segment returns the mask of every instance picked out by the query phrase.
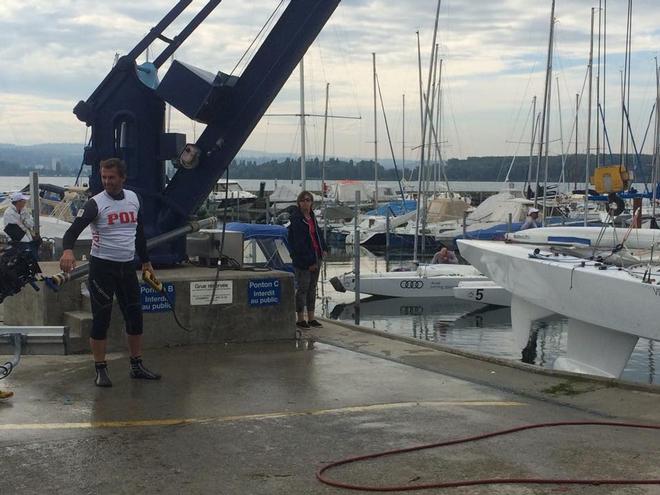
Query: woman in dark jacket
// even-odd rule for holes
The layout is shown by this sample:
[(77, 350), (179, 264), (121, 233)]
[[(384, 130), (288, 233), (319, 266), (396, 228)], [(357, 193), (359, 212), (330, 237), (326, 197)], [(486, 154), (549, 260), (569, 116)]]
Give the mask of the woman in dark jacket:
[[(296, 326), (300, 328), (321, 327), (322, 325), (316, 320), (314, 315), (316, 295), (316, 291), (322, 259), (327, 254), (327, 246), (320, 230), (313, 211), (313, 195), (307, 191), (302, 191), (298, 196), (296, 201), (297, 207), (291, 215), (288, 230), (288, 237), (289, 247), (295, 271), (296, 290), (295, 299), (297, 318)], [(307, 313), (307, 321), (305, 317), (305, 308)]]

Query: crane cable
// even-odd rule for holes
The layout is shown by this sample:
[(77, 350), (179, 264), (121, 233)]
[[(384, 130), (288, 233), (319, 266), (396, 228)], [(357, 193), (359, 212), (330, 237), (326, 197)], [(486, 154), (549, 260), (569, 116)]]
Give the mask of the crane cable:
[(349, 458), (333, 462), (317, 471), (316, 476), (319, 481), (328, 485), (339, 488), (364, 491), (379, 492), (412, 491), (436, 488), (448, 488), (479, 485), (536, 484), (558, 485), (563, 484), (588, 485), (660, 485), (660, 479), (564, 479), (542, 478), (502, 478), (468, 479), (453, 481), (434, 482), (411, 485), (362, 485), (333, 480), (324, 475), (327, 471), (342, 465), (346, 465), (383, 457), (424, 450), (474, 442), (489, 438), (506, 435), (527, 430), (565, 426), (601, 426), (617, 428), (631, 428), (660, 430), (660, 425), (591, 421), (567, 421), (561, 422), (541, 423), (526, 425), (465, 438), (392, 450)]

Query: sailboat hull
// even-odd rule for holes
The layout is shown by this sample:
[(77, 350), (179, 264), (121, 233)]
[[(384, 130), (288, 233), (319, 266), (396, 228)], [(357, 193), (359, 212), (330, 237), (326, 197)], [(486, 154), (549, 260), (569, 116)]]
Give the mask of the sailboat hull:
[[(623, 270), (574, 257), (541, 252), (535, 254), (531, 247), (484, 241), (459, 241), (460, 252), (470, 263), (512, 294), (512, 320), (515, 333), (520, 333), (522, 342), (525, 333), (529, 334), (530, 324), (541, 312), (525, 312), (531, 307), (550, 313), (557, 313), (569, 319), (568, 362), (563, 369), (607, 376), (619, 376), (638, 337), (660, 340), (660, 329), (657, 306), (660, 301), (660, 276), (649, 283), (642, 282), (641, 273)], [(607, 363), (596, 357), (607, 349)], [(592, 353), (597, 348), (603, 349), (601, 353)]]
[[(462, 281), (483, 281), (488, 280), (470, 265), (429, 265), (420, 267), (417, 271), (410, 271), (360, 274), (360, 293), (388, 297), (453, 297), (453, 290)], [(355, 273), (349, 272), (333, 279), (331, 282), (336, 289), (342, 291), (355, 291)]]

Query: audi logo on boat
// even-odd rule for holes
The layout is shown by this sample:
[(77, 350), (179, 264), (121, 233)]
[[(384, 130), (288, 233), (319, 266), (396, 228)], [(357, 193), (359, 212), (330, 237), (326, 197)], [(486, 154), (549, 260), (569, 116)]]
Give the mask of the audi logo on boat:
[(419, 289), (423, 288), (424, 284), (424, 282), (420, 280), (405, 280), (401, 282), (400, 283), (400, 287), (406, 289)]

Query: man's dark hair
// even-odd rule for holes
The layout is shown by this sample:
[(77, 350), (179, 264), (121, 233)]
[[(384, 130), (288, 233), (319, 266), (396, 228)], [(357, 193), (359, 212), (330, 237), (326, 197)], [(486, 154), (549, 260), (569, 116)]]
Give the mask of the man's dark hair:
[(100, 169), (116, 169), (119, 174), (122, 178), (125, 178), (127, 174), (127, 170), (126, 163), (122, 160), (118, 158), (108, 158), (100, 162)]

